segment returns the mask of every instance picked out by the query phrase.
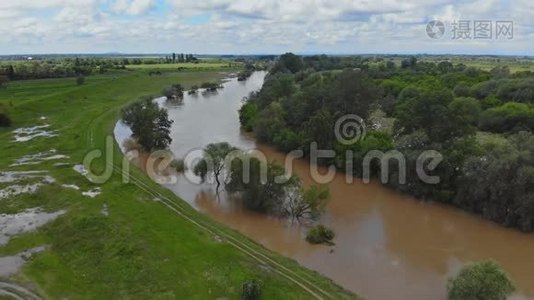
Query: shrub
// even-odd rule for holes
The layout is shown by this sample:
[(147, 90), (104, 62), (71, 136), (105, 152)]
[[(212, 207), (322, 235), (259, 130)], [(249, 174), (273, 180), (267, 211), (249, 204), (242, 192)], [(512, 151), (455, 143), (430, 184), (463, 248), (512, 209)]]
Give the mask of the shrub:
[(453, 300), (505, 300), (509, 295), (515, 291), (515, 287), (506, 273), (498, 264), (492, 261), (486, 261), (465, 266), (456, 277), (449, 280), (447, 287), (448, 295), (448, 299)]
[(534, 105), (522, 103), (509, 102), (504, 105), (486, 110), (481, 116), (479, 126), (482, 130), (500, 133), (514, 131), (518, 131), (525, 130), (530, 131), (534, 130)]
[(461, 82), (455, 86), (453, 90), (454, 95), (457, 97), (466, 97), (470, 96), (471, 90), (470, 92), (470, 88), (465, 82)]
[(3, 104), (0, 104), (0, 127), (7, 127), (11, 126), (11, 120), (8, 115), (7, 112), (7, 108), (5, 108)]
[(183, 96), (183, 88), (180, 84), (176, 84), (169, 87), (164, 88), (161, 93), (168, 99), (175, 98), (173, 97), (182, 98)]
[(8, 115), (4, 113), (0, 113), (0, 127), (7, 127), (11, 126), (11, 120)]
[(208, 91), (216, 91), (218, 89), (223, 87), (223, 86), (216, 82), (205, 82), (201, 84), (201, 88), (203, 88), (207, 90)]
[(77, 75), (76, 81), (77, 85), (83, 85), (85, 82), (85, 77), (83, 75), (79, 75), (78, 77)]
[(245, 300), (255, 300), (260, 299), (261, 295), (261, 282), (255, 279), (251, 279), (253, 280), (248, 280), (243, 283), (242, 290), (242, 299)]
[(171, 167), (175, 169), (177, 172), (182, 173), (187, 169), (185, 163), (183, 159), (174, 159), (171, 164)]
[(323, 225), (317, 225), (313, 227), (307, 232), (306, 239), (309, 243), (314, 244), (329, 244), (329, 245), (333, 244), (331, 240), (335, 237), (335, 233), (332, 230), (328, 228)]

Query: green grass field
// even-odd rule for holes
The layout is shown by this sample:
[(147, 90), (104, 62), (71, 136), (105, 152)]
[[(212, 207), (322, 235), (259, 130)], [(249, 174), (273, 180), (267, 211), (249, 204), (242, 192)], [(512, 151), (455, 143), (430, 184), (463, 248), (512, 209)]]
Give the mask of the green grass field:
[(212, 69), (210, 70), (230, 68), (229, 62), (216, 61), (214, 62), (187, 63), (181, 63), (159, 64), (143, 64), (135, 65), (131, 64), (126, 67), (129, 69), (158, 69), (165, 70), (182, 68), (185, 69), (197, 70), (201, 70)]
[[(41, 207), (50, 212), (65, 209), (67, 213), (36, 231), (14, 236), (7, 245), (0, 247), (0, 256), (12, 255), (32, 247), (47, 245), (47, 250), (32, 257), (18, 274), (2, 281), (9, 281), (31, 289), (47, 299), (195, 299), (240, 298), (242, 283), (250, 278), (263, 281), (263, 299), (307, 299), (316, 298), (335, 299), (356, 297), (316, 273), (300, 267), (297, 263), (267, 250), (256, 243), (199, 213), (169, 191), (154, 183), (138, 169), (132, 167), (133, 180), (127, 184), (122, 183), (122, 178), (117, 172), (103, 185), (94, 185), (71, 168), (81, 162), (86, 153), (93, 149), (105, 149), (106, 137), (111, 136), (113, 128), (122, 107), (144, 95), (157, 95), (165, 87), (174, 83), (190, 86), (206, 81), (219, 79), (223, 76), (221, 66), (213, 64), (210, 68), (175, 72), (165, 71), (159, 76), (148, 76), (150, 69), (144, 64), (141, 69), (88, 77), (84, 86), (76, 86), (74, 78), (11, 82), (0, 90), (0, 102), (9, 109), (13, 124), (11, 128), (0, 128), (0, 171), (13, 170), (47, 170), (56, 179), (55, 183), (45, 185), (36, 193), (0, 199), (0, 213), (17, 213), (32, 207)], [(69, 155), (69, 165), (54, 166), (55, 161), (46, 161), (37, 165), (10, 167), (13, 161), (25, 155), (47, 151), (56, 148), (58, 154)], [(50, 124), (50, 130), (57, 130), (58, 136), (50, 138), (40, 137), (25, 143), (14, 142), (12, 131), (16, 128), (33, 126), (45, 123)], [(63, 188), (61, 184), (76, 184), (84, 191), (97, 187), (102, 188), (102, 194), (95, 198), (83, 197), (80, 191)], [(113, 149), (114, 161), (108, 165), (120, 168), (123, 156), (115, 143)], [(101, 170), (107, 165), (103, 160), (99, 160), (92, 170)], [(108, 206), (109, 216), (101, 214), (104, 203)], [(0, 190), (10, 184), (0, 183)]]

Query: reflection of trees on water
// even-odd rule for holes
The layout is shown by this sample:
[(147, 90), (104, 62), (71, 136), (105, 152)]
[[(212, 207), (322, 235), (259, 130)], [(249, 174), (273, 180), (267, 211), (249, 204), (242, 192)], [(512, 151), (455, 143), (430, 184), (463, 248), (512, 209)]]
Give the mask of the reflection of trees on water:
[(184, 104), (184, 99), (183, 97), (179, 97), (175, 96), (173, 97), (167, 98), (165, 101), (165, 106), (168, 107), (174, 107), (183, 106)]

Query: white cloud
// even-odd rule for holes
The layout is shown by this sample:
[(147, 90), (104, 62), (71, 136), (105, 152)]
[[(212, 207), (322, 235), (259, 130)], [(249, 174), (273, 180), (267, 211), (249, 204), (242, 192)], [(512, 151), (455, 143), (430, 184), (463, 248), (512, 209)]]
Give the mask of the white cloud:
[[(531, 53), (529, 42), (534, 34), (534, 26), (531, 15), (534, 5), (531, 0), (516, 0), (513, 6), (505, 0), (450, 1), (444, 0), (340, 0), (333, 2), (329, 0), (209, 0), (203, 1), (181, 0), (0, 0), (0, 53), (33, 52), (163, 52), (178, 51), (202, 53), (257, 53), (294, 51), (342, 53), (375, 52), (475, 53), (479, 51), (501, 53)], [(514, 20), (517, 37), (505, 43), (471, 41), (431, 40), (425, 34), (426, 21), (438, 19), (449, 23), (460, 18), (500, 20)], [(189, 21), (199, 16), (203, 18), (201, 22)], [(154, 9), (166, 1), (165, 9)]]
[(155, 0), (117, 0), (112, 6), (112, 10), (118, 13), (124, 13), (130, 15), (139, 15), (145, 13), (149, 11), (155, 7)]

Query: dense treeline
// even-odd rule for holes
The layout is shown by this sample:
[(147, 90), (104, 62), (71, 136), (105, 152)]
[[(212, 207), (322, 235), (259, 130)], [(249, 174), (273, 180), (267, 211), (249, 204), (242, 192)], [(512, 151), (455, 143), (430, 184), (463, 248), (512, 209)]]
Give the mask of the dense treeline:
[[(308, 154), (311, 142), (316, 142), (320, 149), (334, 149), (337, 157), (320, 160), (321, 164), (333, 164), (344, 170), (348, 162), (355, 166), (354, 175), (362, 176), (362, 161), (370, 150), (397, 150), (403, 154), (407, 163), (406, 184), (399, 181), (399, 169), (393, 162), (386, 177), (388, 185), (421, 198), (442, 201), (476, 213), (499, 223), (526, 231), (534, 231), (534, 134), (534, 76), (529, 72), (511, 73), (507, 67), (498, 67), (488, 71), (449, 62), (420, 62), (414, 57), (405, 59), (398, 63), (391, 61), (374, 61), (356, 57), (348, 58), (317, 56), (302, 58), (292, 54), (284, 54), (274, 65), (261, 91), (251, 95), (240, 111), (240, 121), (245, 129), (254, 131), (259, 140), (276, 145), (281, 151), (302, 150)], [(367, 130), (366, 136), (350, 146), (340, 143), (333, 132), (337, 119), (348, 114), (355, 114), (366, 120)], [(438, 184), (429, 184), (420, 179), (415, 167), (420, 154), (427, 150), (437, 150), (444, 159), (431, 173), (440, 178)], [(380, 160), (371, 163), (372, 175), (381, 176)], [(346, 150), (351, 150), (355, 155), (347, 161)]]
[(0, 76), (4, 76), (11, 81), (16, 80), (39, 79), (52, 78), (73, 77), (82, 75), (87, 76), (93, 73), (103, 73), (111, 69), (124, 69), (123, 61), (118, 59), (86, 58), (65, 58), (67, 59), (45, 60), (41, 60), (20, 62), (5, 63), (0, 66)]
[(6, 81), (34, 79), (73, 77), (82, 75), (87, 76), (96, 73), (103, 73), (113, 69), (124, 69), (129, 65), (154, 64), (200, 62), (193, 54), (179, 54), (173, 53), (172, 55), (160, 58), (107, 58), (93, 57), (85, 58), (73, 57), (52, 59), (34, 60), (4, 62), (0, 66), (0, 84)]

